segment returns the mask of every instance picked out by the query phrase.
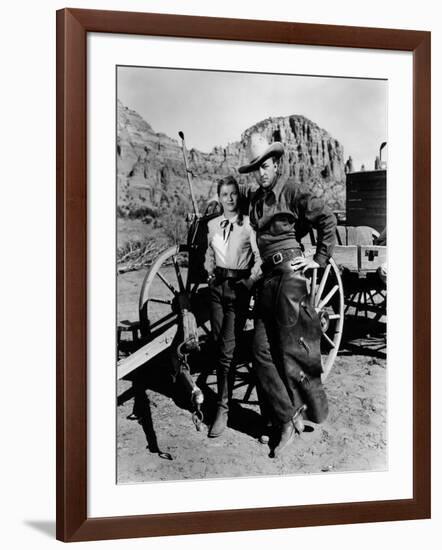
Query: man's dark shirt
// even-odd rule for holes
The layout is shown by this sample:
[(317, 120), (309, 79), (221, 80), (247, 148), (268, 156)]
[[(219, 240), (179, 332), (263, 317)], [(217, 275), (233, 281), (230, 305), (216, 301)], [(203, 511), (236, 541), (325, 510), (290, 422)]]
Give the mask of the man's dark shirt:
[(261, 257), (264, 259), (281, 250), (291, 248), (300, 250), (300, 241), (308, 232), (311, 227), (317, 229), (317, 244), (314, 259), (320, 266), (324, 266), (327, 260), (332, 254), (336, 239), (336, 218), (325, 205), (323, 200), (313, 197), (310, 193), (300, 190), (298, 185), (284, 177), (279, 177), (271, 189), (265, 190), (261, 187), (254, 191), (248, 186), (241, 186), (241, 194), (248, 199), (250, 222), (257, 234), (257, 242)]

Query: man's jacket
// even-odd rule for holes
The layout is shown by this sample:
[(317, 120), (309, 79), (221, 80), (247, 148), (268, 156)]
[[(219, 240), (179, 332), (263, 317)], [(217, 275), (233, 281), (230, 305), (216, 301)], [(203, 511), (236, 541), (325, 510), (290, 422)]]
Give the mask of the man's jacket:
[(257, 235), (257, 242), (261, 257), (266, 258), (279, 251), (286, 248), (300, 249), (300, 241), (308, 232), (311, 227), (317, 229), (317, 245), (314, 260), (322, 267), (332, 254), (336, 239), (336, 218), (321, 198), (314, 197), (308, 192), (301, 190), (298, 185), (284, 177), (279, 177), (270, 190), (265, 190), (261, 187), (254, 191), (248, 186), (242, 186), (241, 193), (248, 201), (250, 222)]

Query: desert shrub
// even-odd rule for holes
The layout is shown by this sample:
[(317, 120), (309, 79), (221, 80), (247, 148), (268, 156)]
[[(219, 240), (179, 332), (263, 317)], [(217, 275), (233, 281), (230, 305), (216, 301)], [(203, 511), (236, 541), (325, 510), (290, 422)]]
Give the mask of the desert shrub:
[(128, 210), (127, 206), (123, 206), (117, 205), (116, 211), (117, 217), (124, 218), (126, 218), (128, 215)]
[(193, 211), (190, 200), (189, 199), (176, 191), (169, 199), (169, 204), (160, 207), (158, 215), (154, 221), (154, 227), (160, 230), (161, 232), (166, 238), (169, 244), (175, 244), (185, 242), (187, 238), (187, 231), (188, 227), (186, 221), (188, 213)]
[(151, 236), (141, 239), (134, 239), (127, 241), (124, 245), (117, 248), (117, 273), (123, 273), (136, 270), (151, 265), (157, 258), (161, 252), (167, 248), (167, 243), (161, 237), (157, 238), (153, 238)]
[(148, 206), (137, 206), (129, 209), (128, 216), (129, 218), (134, 219), (140, 219), (144, 218), (148, 216), (152, 218), (156, 218), (158, 215), (158, 211)]

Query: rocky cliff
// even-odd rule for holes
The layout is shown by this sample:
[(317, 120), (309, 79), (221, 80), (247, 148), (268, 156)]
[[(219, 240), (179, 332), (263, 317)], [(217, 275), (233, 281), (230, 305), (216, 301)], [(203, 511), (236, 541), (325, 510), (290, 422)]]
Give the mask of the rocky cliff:
[[(208, 154), (194, 149), (189, 150), (190, 167), (194, 175), (195, 192), (201, 204), (216, 192), (216, 179), (227, 174), (236, 174), (240, 182), (253, 181), (253, 175), (238, 176), (237, 167), (248, 162), (246, 152), (250, 135), (255, 132), (263, 133), (269, 141), (282, 141), (286, 150), (282, 166), (283, 172), (300, 184), (309, 188), (317, 196), (322, 196), (332, 209), (343, 209), (345, 202), (345, 180), (343, 148), (332, 136), (305, 117), (298, 115), (266, 119), (245, 130), (240, 140), (222, 147), (216, 147)], [(181, 148), (178, 141), (156, 131), (136, 113), (118, 102), (117, 157), (118, 213), (123, 216), (156, 218), (168, 212), (180, 216), (190, 207), (189, 193)]]

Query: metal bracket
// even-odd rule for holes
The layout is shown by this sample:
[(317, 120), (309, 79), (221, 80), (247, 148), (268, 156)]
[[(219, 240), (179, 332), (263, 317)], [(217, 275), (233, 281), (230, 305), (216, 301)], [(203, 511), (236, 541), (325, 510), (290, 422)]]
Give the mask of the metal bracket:
[(377, 250), (365, 250), (365, 256), (369, 258), (367, 259), (370, 261), (374, 261), (374, 258), (378, 256), (379, 255), (379, 251)]

